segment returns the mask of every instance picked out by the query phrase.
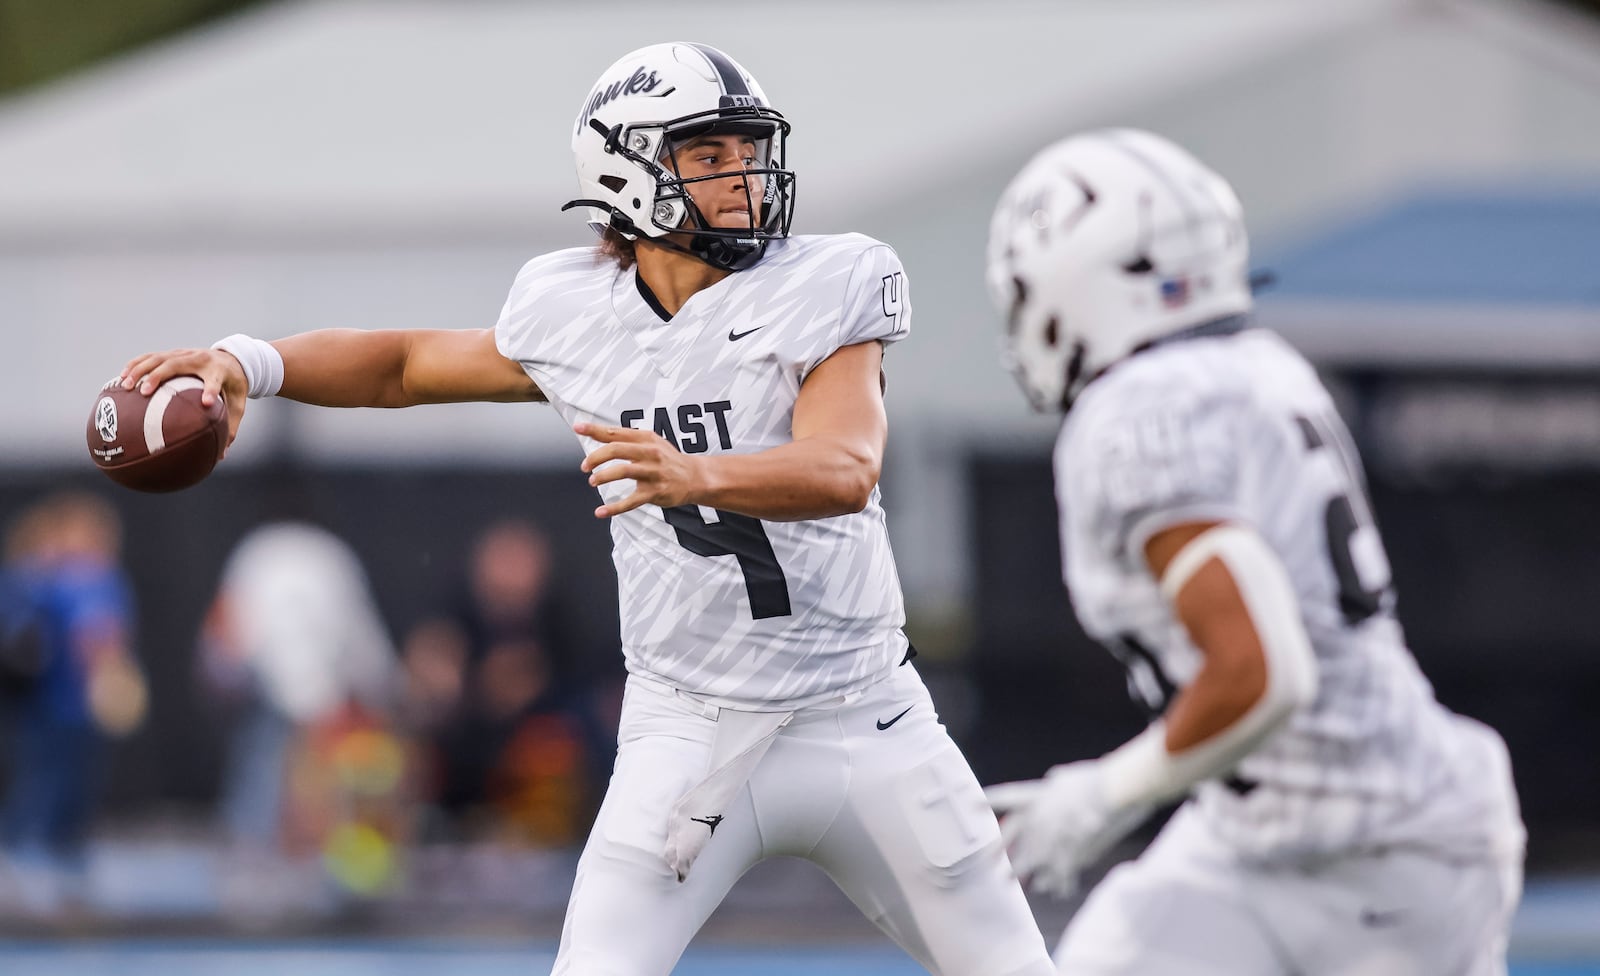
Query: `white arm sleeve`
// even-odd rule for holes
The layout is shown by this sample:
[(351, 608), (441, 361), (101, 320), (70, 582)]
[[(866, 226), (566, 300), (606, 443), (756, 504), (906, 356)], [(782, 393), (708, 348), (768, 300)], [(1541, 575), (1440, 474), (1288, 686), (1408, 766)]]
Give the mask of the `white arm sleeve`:
[(1298, 601), (1280, 560), (1255, 530), (1238, 524), (1223, 524), (1209, 529), (1190, 541), (1170, 562), (1161, 580), (1161, 591), (1173, 603), (1184, 586), (1204, 565), (1217, 558), (1227, 568), (1244, 602), (1266, 658), (1267, 682), (1263, 694), (1243, 715), (1211, 737), (1177, 753), (1167, 752), (1165, 722), (1159, 722), (1104, 757), (1108, 801), (1117, 806), (1152, 805), (1174, 799), (1202, 780), (1224, 774), (1286, 722), (1293, 711), (1310, 703), (1316, 695), (1317, 673), (1314, 653), (1300, 617)]

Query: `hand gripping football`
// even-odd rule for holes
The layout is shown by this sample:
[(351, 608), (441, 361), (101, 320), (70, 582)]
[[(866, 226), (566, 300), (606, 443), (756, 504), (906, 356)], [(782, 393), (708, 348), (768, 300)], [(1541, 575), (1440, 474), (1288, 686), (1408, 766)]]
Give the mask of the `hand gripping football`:
[(220, 393), (210, 409), (201, 405), (203, 382), (195, 376), (180, 376), (164, 382), (150, 395), (122, 388), (118, 379), (106, 384), (97, 397), (86, 428), (87, 447), (94, 462), (112, 481), (142, 492), (168, 492), (190, 487), (205, 478), (215, 466), (227, 444), (228, 420), (226, 406)]

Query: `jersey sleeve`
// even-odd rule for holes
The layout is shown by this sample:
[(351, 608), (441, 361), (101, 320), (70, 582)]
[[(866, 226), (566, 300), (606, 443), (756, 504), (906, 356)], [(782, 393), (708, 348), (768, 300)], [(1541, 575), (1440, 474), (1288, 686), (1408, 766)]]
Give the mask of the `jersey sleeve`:
[(898, 256), (889, 245), (876, 244), (858, 255), (847, 287), (838, 343), (840, 347), (877, 339), (886, 343), (898, 341), (909, 333), (911, 309), (905, 272)]
[(855, 256), (852, 269), (846, 284), (837, 332), (826, 348), (817, 349), (805, 365), (805, 374), (840, 348), (876, 339), (886, 343), (898, 341), (908, 335), (911, 310), (903, 267), (893, 249), (885, 244), (875, 242)]
[(523, 364), (525, 369), (536, 344), (534, 335), (535, 317), (530, 314), (532, 283), (537, 277), (541, 260), (536, 258), (527, 263), (516, 276), (495, 327), (495, 341), (497, 349), (506, 358)]
[(1151, 389), (1144, 398), (1132, 398), (1101, 412), (1078, 433), (1072, 448), (1065, 438), (1055, 457), (1057, 484), (1074, 484), (1096, 544), (1107, 557), (1142, 565), (1144, 544), (1160, 531), (1185, 522), (1241, 519), (1244, 513), (1239, 493), (1237, 413), (1225, 402), (1194, 402)]
[(594, 247), (566, 249), (545, 254), (528, 261), (516, 276), (495, 328), (495, 344), (501, 355), (518, 363), (531, 375), (547, 354), (551, 316), (540, 311), (552, 301), (570, 300), (572, 294), (590, 280), (602, 260)]

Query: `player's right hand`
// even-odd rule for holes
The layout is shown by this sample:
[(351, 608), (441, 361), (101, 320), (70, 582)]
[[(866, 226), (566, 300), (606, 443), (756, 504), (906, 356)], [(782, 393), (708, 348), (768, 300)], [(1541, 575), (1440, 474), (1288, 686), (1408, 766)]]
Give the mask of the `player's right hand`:
[(233, 355), (220, 350), (208, 349), (181, 349), (140, 355), (129, 361), (119, 375), (123, 389), (135, 389), (147, 396), (168, 379), (179, 376), (195, 376), (203, 381), (202, 405), (211, 406), (219, 393), (224, 397), (229, 419), (228, 442), (229, 447), (237, 435), (247, 400), (248, 386), (243, 367)]
[(1148, 808), (1115, 808), (1107, 801), (1099, 760), (1085, 760), (1052, 767), (1043, 779), (1001, 784), (987, 788), (984, 794), (1001, 821), (1002, 837), (1016, 873), (1032, 889), (1066, 898), (1078, 887), (1082, 873), (1147, 816)]
[(581, 422), (573, 427), (577, 434), (597, 441), (600, 446), (586, 455), (579, 468), (589, 475), (589, 483), (595, 487), (622, 480), (634, 480), (634, 490), (622, 499), (602, 505), (594, 511), (597, 518), (610, 518), (649, 503), (669, 508), (690, 502), (700, 485), (695, 456), (686, 454), (654, 431)]

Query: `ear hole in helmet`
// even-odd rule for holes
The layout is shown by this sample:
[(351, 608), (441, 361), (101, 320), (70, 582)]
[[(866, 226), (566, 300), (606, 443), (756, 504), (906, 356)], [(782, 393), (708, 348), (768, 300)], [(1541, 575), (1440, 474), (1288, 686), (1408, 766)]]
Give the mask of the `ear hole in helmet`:
[(1044, 341), (1049, 348), (1053, 349), (1057, 346), (1059, 339), (1059, 319), (1053, 315), (1046, 324), (1044, 332)]
[(1131, 274), (1146, 274), (1154, 271), (1154, 266), (1147, 255), (1141, 255), (1136, 259), (1122, 266), (1124, 271)]
[(598, 182), (607, 189), (614, 193), (619, 192), (625, 187), (627, 182), (624, 178), (614, 175), (607, 174), (599, 177)]
[(1008, 333), (1014, 335), (1017, 331), (1020, 323), (1021, 313), (1027, 297), (1028, 289), (1025, 281), (1018, 276), (1014, 276), (1012, 280), (1013, 290), (1013, 296), (1007, 319)]
[(1070, 407), (1071, 401), (1082, 374), (1087, 349), (1085, 344), (1081, 339), (1074, 343), (1073, 354), (1066, 368), (1065, 380), (1061, 402), (1060, 406), (1064, 411)]

